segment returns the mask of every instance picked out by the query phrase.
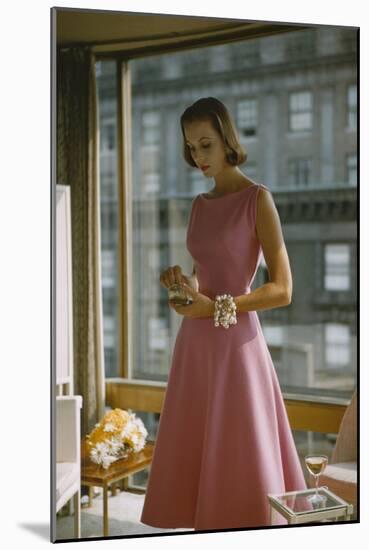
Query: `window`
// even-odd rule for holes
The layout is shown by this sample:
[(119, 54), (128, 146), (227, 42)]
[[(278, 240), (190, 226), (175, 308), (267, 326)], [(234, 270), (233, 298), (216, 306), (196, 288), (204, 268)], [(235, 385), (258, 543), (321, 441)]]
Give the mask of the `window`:
[(256, 99), (248, 99), (237, 102), (237, 126), (241, 135), (247, 137), (251, 136), (255, 136), (257, 132), (257, 120), (258, 116), (257, 109), (257, 103)]
[[(316, 33), (312, 30), (307, 30), (302, 33), (288, 33), (286, 40), (286, 56), (289, 61), (302, 61), (309, 60), (313, 59), (316, 55), (317, 49), (317, 37)], [(323, 31), (327, 32), (326, 27)]]
[(211, 58), (207, 48), (197, 48), (192, 51), (183, 52), (178, 55), (177, 59), (177, 63), (181, 63), (183, 68), (183, 76), (185, 77), (191, 75), (196, 76), (200, 76), (211, 71)]
[(347, 89), (347, 125), (348, 129), (353, 130), (357, 130), (357, 85), (352, 83)]
[(350, 248), (348, 244), (325, 244), (324, 264), (325, 268), (324, 281), (324, 286), (326, 290), (337, 291), (345, 291), (350, 289)]
[(308, 158), (300, 158), (298, 159), (290, 159), (288, 162), (288, 184), (293, 187), (303, 187), (308, 185), (312, 181), (311, 174), (312, 160)]
[(230, 55), (232, 62), (232, 71), (243, 71), (241, 70), (257, 66), (261, 62), (260, 49), (260, 39), (250, 39), (243, 42), (229, 44), (228, 47), (230, 51)]
[(142, 177), (141, 181), (143, 194), (151, 194), (159, 192), (160, 188), (160, 150), (159, 146), (161, 137), (161, 121), (160, 112), (156, 110), (151, 110), (142, 112), (141, 126), (142, 128), (141, 161)]
[(157, 145), (160, 141), (160, 113), (157, 111), (145, 111), (142, 115), (142, 135), (143, 133), (142, 141), (143, 145)]
[(350, 327), (344, 324), (330, 323), (325, 324), (325, 359), (326, 367), (330, 369), (346, 370), (350, 370), (351, 349), (350, 336)]
[(115, 270), (115, 261), (114, 254), (113, 250), (106, 249), (102, 251), (102, 283), (104, 288), (111, 288), (114, 286), (115, 274), (114, 276)]
[(348, 154), (346, 157), (346, 165), (347, 181), (349, 186), (357, 186), (357, 155), (355, 154)]
[(279, 326), (278, 326), (269, 325), (265, 326), (263, 331), (267, 342), (268, 342), (268, 345), (275, 345), (279, 346), (283, 345), (284, 337), (285, 339), (284, 331), (283, 327)]
[(163, 77), (163, 68), (161, 64), (158, 68), (155, 57), (149, 57), (140, 60), (140, 65), (132, 68), (132, 78), (141, 83), (156, 81), (161, 81)]
[(107, 152), (114, 151), (116, 143), (116, 125), (114, 121), (104, 120), (100, 130), (101, 150), (102, 154)]
[(309, 91), (302, 91), (300, 92), (294, 92), (289, 94), (289, 127), (290, 131), (296, 131), (312, 130), (312, 93)]

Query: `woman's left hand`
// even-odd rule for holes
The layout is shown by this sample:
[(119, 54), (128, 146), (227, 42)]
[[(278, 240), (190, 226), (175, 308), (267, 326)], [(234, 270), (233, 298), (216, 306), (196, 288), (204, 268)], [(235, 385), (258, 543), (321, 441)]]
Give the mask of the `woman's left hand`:
[(177, 313), (193, 318), (214, 317), (215, 302), (207, 296), (203, 294), (198, 292), (185, 283), (181, 283), (181, 285), (192, 298), (193, 302), (187, 305), (178, 305), (168, 300), (169, 306), (173, 308)]

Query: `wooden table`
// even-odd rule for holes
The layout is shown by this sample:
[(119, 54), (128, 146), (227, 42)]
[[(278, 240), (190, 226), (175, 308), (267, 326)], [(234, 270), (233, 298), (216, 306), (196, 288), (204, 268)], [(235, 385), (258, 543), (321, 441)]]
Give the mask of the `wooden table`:
[(108, 524), (109, 520), (108, 513), (108, 490), (109, 486), (129, 476), (146, 468), (151, 464), (152, 460), (154, 445), (153, 441), (147, 440), (145, 446), (141, 451), (131, 454), (126, 458), (120, 459), (113, 463), (106, 469), (90, 460), (87, 450), (86, 440), (84, 438), (81, 443), (81, 485), (90, 486), (89, 505), (91, 505), (91, 492), (94, 486), (103, 487), (103, 535), (108, 537)]

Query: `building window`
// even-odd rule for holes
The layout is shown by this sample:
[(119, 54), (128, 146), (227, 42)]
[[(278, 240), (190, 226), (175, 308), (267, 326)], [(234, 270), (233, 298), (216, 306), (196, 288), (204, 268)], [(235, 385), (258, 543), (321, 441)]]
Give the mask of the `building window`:
[[(210, 60), (211, 60), (208, 49), (196, 49), (193, 51), (187, 51), (180, 54), (182, 62), (183, 71), (183, 75), (187, 77), (191, 75), (197, 75), (202, 76), (206, 73), (209, 73), (210, 65), (211, 65)], [(177, 62), (180, 61), (178, 57)]]
[(337, 291), (345, 291), (350, 289), (350, 248), (348, 244), (343, 243), (341, 244), (326, 244), (324, 252), (324, 265), (325, 269), (324, 276), (324, 287), (326, 290)]
[(325, 326), (325, 359), (326, 367), (330, 369), (350, 369), (350, 358), (351, 354), (350, 335), (350, 329), (348, 325), (335, 323), (327, 323)]
[(143, 177), (144, 191), (150, 194), (154, 193), (158, 193), (160, 189), (160, 174), (158, 173), (146, 173)]
[(142, 132), (143, 134), (142, 139), (142, 143), (146, 145), (151, 145), (160, 143), (160, 113), (157, 111), (146, 111), (142, 113)]
[(290, 131), (297, 131), (312, 130), (312, 93), (309, 91), (303, 91), (301, 92), (294, 92), (289, 94), (289, 127)]
[(168, 341), (168, 329), (167, 318), (162, 318), (155, 317), (148, 319), (148, 328), (149, 342), (149, 346), (151, 350), (163, 351), (166, 349)]
[(140, 64), (136, 64), (132, 69), (132, 77), (140, 83), (140, 84), (145, 83), (145, 84), (155, 82), (162, 81), (163, 77), (163, 64), (161, 59), (159, 59), (155, 56), (150, 56), (152, 57), (140, 59)]
[(260, 50), (260, 39), (252, 40), (254, 39), (250, 39), (245, 41), (232, 43), (229, 46), (230, 53), (232, 61), (232, 70), (237, 71), (241, 71), (248, 68), (259, 66), (261, 61)]
[(349, 186), (357, 186), (357, 156), (354, 152), (354, 154), (348, 154), (346, 157), (346, 163), (347, 181)]
[(101, 126), (100, 137), (100, 146), (101, 154), (112, 151), (115, 151), (116, 147), (116, 124), (112, 121), (104, 121)]
[(293, 187), (294, 186), (302, 187), (308, 185), (312, 180), (311, 176), (312, 168), (312, 160), (308, 158), (300, 158), (298, 159), (290, 159), (288, 162), (288, 184)]
[(161, 119), (160, 112), (156, 110), (143, 111), (141, 120), (142, 122), (141, 163), (142, 178), (141, 182), (142, 186), (142, 192), (151, 194), (160, 192), (160, 150), (159, 146), (161, 137)]
[(107, 250), (102, 250), (101, 254), (102, 258), (102, 283), (104, 288), (114, 287), (116, 275), (115, 269), (116, 267), (116, 260), (114, 256), (114, 250), (105, 249)]
[(258, 113), (257, 108), (257, 103), (256, 99), (248, 99), (237, 102), (237, 126), (242, 136), (248, 137), (251, 136), (255, 136), (257, 132)]
[(357, 85), (353, 84), (348, 87), (347, 92), (347, 127), (352, 130), (357, 130)]
[(296, 32), (288, 33), (285, 40), (286, 57), (289, 61), (293, 61), (310, 60), (316, 56), (317, 44), (317, 34), (314, 28), (313, 30), (307, 30), (302, 33), (300, 31)]

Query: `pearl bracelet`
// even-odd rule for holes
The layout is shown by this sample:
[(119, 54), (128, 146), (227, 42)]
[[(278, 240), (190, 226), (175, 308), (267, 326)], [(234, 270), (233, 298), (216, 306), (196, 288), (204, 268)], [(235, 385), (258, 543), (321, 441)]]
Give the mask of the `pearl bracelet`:
[(237, 324), (236, 305), (233, 297), (229, 294), (225, 294), (223, 295), (216, 295), (215, 299), (214, 320), (214, 325), (217, 327), (222, 326), (228, 329), (230, 324)]

